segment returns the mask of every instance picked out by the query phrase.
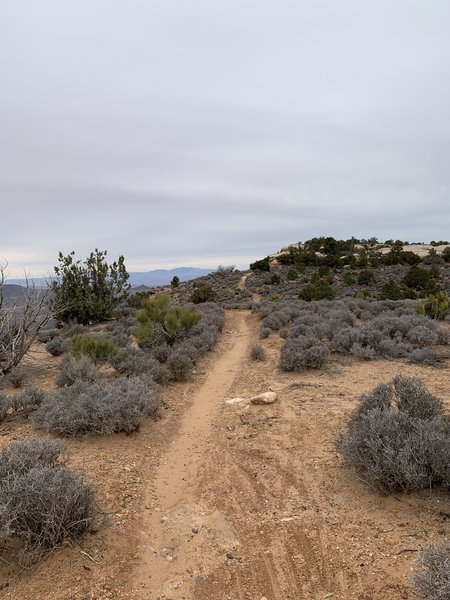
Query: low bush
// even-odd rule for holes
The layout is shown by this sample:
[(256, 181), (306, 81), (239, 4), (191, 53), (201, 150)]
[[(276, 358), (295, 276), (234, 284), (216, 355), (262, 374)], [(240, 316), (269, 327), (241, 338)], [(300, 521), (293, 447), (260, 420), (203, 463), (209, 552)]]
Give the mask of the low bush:
[(11, 370), (7, 376), (7, 381), (12, 387), (17, 388), (21, 388), (25, 382), (27, 378), (27, 369), (22, 365), (18, 365)]
[(120, 348), (116, 355), (112, 357), (110, 361), (112, 366), (115, 368), (118, 373), (128, 375), (126, 376), (137, 375), (141, 375), (149, 372), (151, 369), (153, 361), (143, 350), (136, 348)]
[(10, 401), (12, 410), (17, 413), (20, 413), (25, 416), (29, 415), (37, 409), (42, 403), (45, 397), (45, 392), (35, 387), (27, 387), (24, 391), (11, 397)]
[(185, 381), (188, 377), (188, 375), (193, 366), (194, 362), (191, 357), (187, 352), (180, 348), (178, 348), (171, 354), (167, 360), (166, 365), (170, 372), (172, 376), (171, 378), (177, 381)]
[(39, 559), (46, 551), (55, 547), (68, 537), (77, 538), (87, 531), (91, 530), (99, 514), (93, 488), (80, 473), (70, 470), (61, 459), (61, 445), (55, 441), (43, 440), (25, 440), (12, 443), (4, 449), (0, 455), (0, 513), (1, 517), (0, 541), (4, 543), (13, 536), (21, 540), (23, 545), (19, 560), (24, 565), (28, 565)]
[(72, 355), (76, 358), (81, 358), (82, 356), (86, 356), (90, 358), (95, 362), (99, 362), (106, 361), (117, 353), (117, 347), (110, 341), (100, 336), (76, 334), (70, 339), (70, 350)]
[(0, 422), (6, 418), (9, 415), (29, 416), (32, 412), (38, 408), (45, 398), (45, 392), (34, 387), (27, 387), (21, 392), (12, 396), (7, 396), (0, 393)]
[(195, 288), (192, 294), (191, 293), (190, 301), (196, 304), (213, 301), (216, 297), (216, 293), (212, 286), (208, 284), (202, 284)]
[(34, 415), (34, 423), (38, 428), (55, 435), (66, 436), (74, 436), (92, 433), (102, 435), (107, 435), (121, 431), (129, 433), (138, 429), (145, 417), (149, 416), (156, 417), (161, 404), (159, 388), (150, 377), (142, 378), (134, 376), (127, 379), (108, 382), (100, 382), (90, 383), (82, 381), (77, 381), (71, 386), (62, 388), (53, 393), (48, 395)]
[(411, 351), (408, 357), (410, 362), (414, 364), (421, 364), (427, 366), (436, 367), (441, 366), (442, 362), (442, 358), (441, 353), (434, 348), (424, 347), (426, 348), (417, 348)]
[(378, 386), (370, 393), (362, 396), (359, 403), (350, 420), (347, 431), (338, 440), (337, 447), (349, 464), (361, 471), (370, 483), (388, 492), (414, 490), (450, 482), (450, 422), (444, 414), (441, 400), (431, 394), (420, 380), (406, 377), (396, 377), (392, 382)]
[(256, 344), (252, 344), (250, 353), (251, 355), (251, 359), (255, 361), (262, 361), (266, 360), (266, 354), (263, 347), (259, 344), (255, 343)]
[(282, 348), (280, 355), (280, 368), (284, 371), (297, 371), (301, 372), (310, 369), (320, 369), (325, 363), (329, 356), (329, 351), (327, 346), (322, 342), (316, 338), (312, 337), (300, 337), (298, 338), (288, 338)]
[(57, 336), (46, 343), (46, 349), (51, 355), (55, 356), (59, 356), (63, 354), (68, 351), (69, 347), (69, 342), (65, 337), (61, 336)]
[(80, 358), (76, 358), (72, 356), (66, 356), (61, 365), (60, 370), (56, 378), (56, 384), (60, 387), (73, 385), (76, 381), (95, 382), (100, 376), (97, 368), (94, 362), (87, 356), (80, 356)]
[(419, 563), (422, 568), (422, 570), (414, 576), (413, 581), (419, 596), (425, 600), (448, 600), (450, 597), (450, 542), (448, 541), (441, 544), (434, 545), (422, 550), (419, 555)]
[(41, 343), (47, 344), (45, 343), (47, 343), (56, 337), (60, 335), (60, 330), (55, 328), (50, 328), (52, 329), (45, 329), (40, 331), (37, 337), (37, 340)]

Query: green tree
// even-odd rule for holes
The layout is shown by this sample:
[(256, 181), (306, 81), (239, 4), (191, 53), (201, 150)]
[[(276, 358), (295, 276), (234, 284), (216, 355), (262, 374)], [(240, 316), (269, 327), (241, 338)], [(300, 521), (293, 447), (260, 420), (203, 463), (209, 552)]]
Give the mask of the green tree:
[(172, 289), (173, 288), (177, 288), (179, 286), (180, 282), (180, 281), (179, 277), (175, 275), (172, 279), (171, 282)]
[(109, 266), (106, 260), (107, 252), (96, 249), (84, 261), (76, 260), (74, 250), (66, 256), (59, 252), (59, 265), (54, 267), (55, 276), (51, 284), (51, 288), (53, 296), (53, 304), (58, 322), (66, 322), (75, 321), (83, 324), (87, 324), (110, 318), (118, 304), (127, 298), (129, 289), (128, 280), (129, 276), (124, 263), (124, 257), (121, 256)]

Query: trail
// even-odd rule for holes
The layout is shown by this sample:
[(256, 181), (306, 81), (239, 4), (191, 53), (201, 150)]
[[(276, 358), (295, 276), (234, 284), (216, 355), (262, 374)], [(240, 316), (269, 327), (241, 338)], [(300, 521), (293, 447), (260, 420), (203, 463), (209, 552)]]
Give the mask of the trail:
[[(222, 535), (224, 546), (233, 546), (233, 532), (219, 513), (210, 513), (198, 503), (198, 478), (199, 470), (206, 460), (212, 442), (211, 437), (215, 417), (229, 391), (248, 350), (250, 340), (249, 313), (234, 312), (227, 315), (224, 332), (227, 337), (212, 370), (194, 394), (191, 405), (184, 417), (178, 434), (159, 466), (147, 492), (145, 504), (147, 508), (142, 525), (142, 541), (139, 564), (131, 577), (136, 597), (148, 599), (161, 597), (192, 598), (190, 590), (195, 579), (196, 565), (198, 558), (192, 548), (194, 539), (202, 529), (211, 529), (215, 540)], [(175, 597), (176, 589), (181, 591)]]

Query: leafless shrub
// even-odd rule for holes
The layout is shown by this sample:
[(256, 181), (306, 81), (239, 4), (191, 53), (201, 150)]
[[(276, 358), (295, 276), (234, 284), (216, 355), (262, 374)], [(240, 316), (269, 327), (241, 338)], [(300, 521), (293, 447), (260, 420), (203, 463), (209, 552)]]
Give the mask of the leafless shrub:
[(421, 364), (427, 366), (434, 367), (438, 367), (442, 365), (442, 356), (440, 352), (434, 348), (424, 347), (426, 348), (418, 348), (411, 351), (409, 355), (409, 361), (414, 364)]
[(109, 382), (101, 382), (89, 383), (81, 381), (75, 382), (72, 386), (63, 388), (47, 396), (45, 400), (35, 413), (34, 418), (35, 426), (47, 432), (62, 436), (74, 436), (92, 433), (102, 435), (107, 435), (121, 431), (129, 433), (138, 429), (144, 418), (150, 415), (156, 418), (161, 403), (160, 398), (159, 388), (151, 378), (131, 377), (126, 379)]
[(79, 537), (86, 531), (90, 530), (99, 514), (92, 487), (79, 473), (72, 471), (63, 464), (60, 455), (62, 448), (60, 443), (48, 440), (22, 440), (9, 445), (0, 453), (0, 543), (5, 544), (9, 538), (13, 536), (21, 540), (23, 545), (19, 558), (21, 564), (28, 565), (40, 559), (46, 550), (53, 548), (67, 537)]
[(45, 326), (51, 318), (51, 311), (46, 293), (36, 289), (28, 280), (22, 290), (20, 302), (6, 306), (4, 299), (5, 273), (7, 264), (0, 264), (0, 375), (6, 375), (21, 362), (39, 333)]
[(70, 323), (63, 329), (62, 333), (65, 337), (69, 338), (75, 335), (80, 335), (86, 333), (89, 329), (83, 325), (79, 323), (72, 323), (74, 322)]
[(252, 360), (257, 361), (265, 361), (266, 359), (266, 354), (263, 347), (259, 344), (256, 343), (251, 345), (251, 356)]
[(54, 440), (29, 440), (26, 439), (13, 442), (3, 449), (0, 455), (0, 487), (7, 478), (23, 475), (34, 468), (53, 467), (57, 465), (61, 459), (61, 454), (63, 447), (61, 442)]
[(170, 356), (167, 361), (167, 367), (171, 373), (174, 380), (179, 381), (183, 381), (187, 379), (189, 373), (193, 366), (193, 362), (190, 356), (181, 349), (176, 349)]
[(441, 544), (437, 544), (422, 550), (419, 556), (419, 563), (423, 570), (414, 576), (413, 581), (418, 592), (421, 598), (425, 600), (448, 600), (450, 597), (450, 542), (448, 541)]
[(322, 342), (316, 338), (310, 337), (302, 337), (298, 338), (291, 338), (287, 339), (281, 350), (280, 359), (280, 366), (283, 371), (303, 371), (311, 368), (318, 369), (324, 365), (329, 355), (328, 347)]
[(15, 388), (21, 388), (25, 382), (28, 374), (26, 369), (23, 365), (19, 365), (11, 369), (7, 377), (7, 380), (10, 385)]
[(115, 368), (118, 373), (125, 374), (128, 376), (135, 375), (141, 375), (150, 372), (155, 362), (149, 355), (139, 348), (121, 348), (110, 360), (111, 365)]
[(349, 422), (347, 432), (338, 439), (338, 449), (350, 464), (363, 472), (366, 479), (374, 485), (387, 491), (402, 491), (420, 489), (435, 484), (450, 483), (450, 423), (443, 413), (442, 402), (430, 393), (421, 381), (413, 378), (397, 377), (390, 383), (377, 386), (370, 394), (363, 395)]
[(69, 342), (65, 337), (61, 336), (57, 336), (52, 339), (46, 343), (46, 349), (51, 355), (55, 356), (59, 356), (63, 354), (68, 351), (69, 347)]
[(51, 328), (49, 329), (44, 329), (40, 331), (37, 337), (37, 339), (40, 343), (44, 343), (45, 344), (61, 334), (60, 330), (55, 328)]
[(35, 387), (31, 386), (26, 388), (25, 390), (11, 398), (11, 406), (13, 411), (22, 413), (24, 416), (28, 416), (40, 406), (45, 397), (45, 392)]
[(99, 377), (99, 372), (94, 362), (87, 356), (83, 356), (76, 358), (68, 355), (64, 359), (62, 363), (56, 379), (56, 384), (60, 387), (73, 385), (76, 381), (95, 382)]
[(267, 338), (272, 332), (272, 330), (271, 329), (267, 327), (261, 326), (260, 331), (260, 338), (263, 339)]

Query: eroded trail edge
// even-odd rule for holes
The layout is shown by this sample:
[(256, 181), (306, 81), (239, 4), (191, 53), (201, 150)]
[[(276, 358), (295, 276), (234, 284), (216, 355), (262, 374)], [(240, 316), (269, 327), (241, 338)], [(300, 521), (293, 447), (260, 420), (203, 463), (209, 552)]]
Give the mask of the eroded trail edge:
[(198, 503), (199, 470), (206, 460), (213, 440), (213, 423), (219, 409), (227, 395), (245, 358), (250, 340), (249, 313), (235, 312), (227, 315), (224, 330), (225, 341), (221, 342), (222, 348), (204, 382), (193, 394), (191, 404), (183, 419), (180, 429), (169, 450), (162, 459), (146, 493), (144, 502), (146, 510), (143, 515), (138, 565), (129, 578), (137, 598), (192, 598), (192, 589), (204, 566), (204, 557), (196, 555), (194, 539), (201, 529), (211, 533), (211, 545), (221, 545), (224, 550), (237, 544), (232, 529), (220, 513), (210, 511)]

